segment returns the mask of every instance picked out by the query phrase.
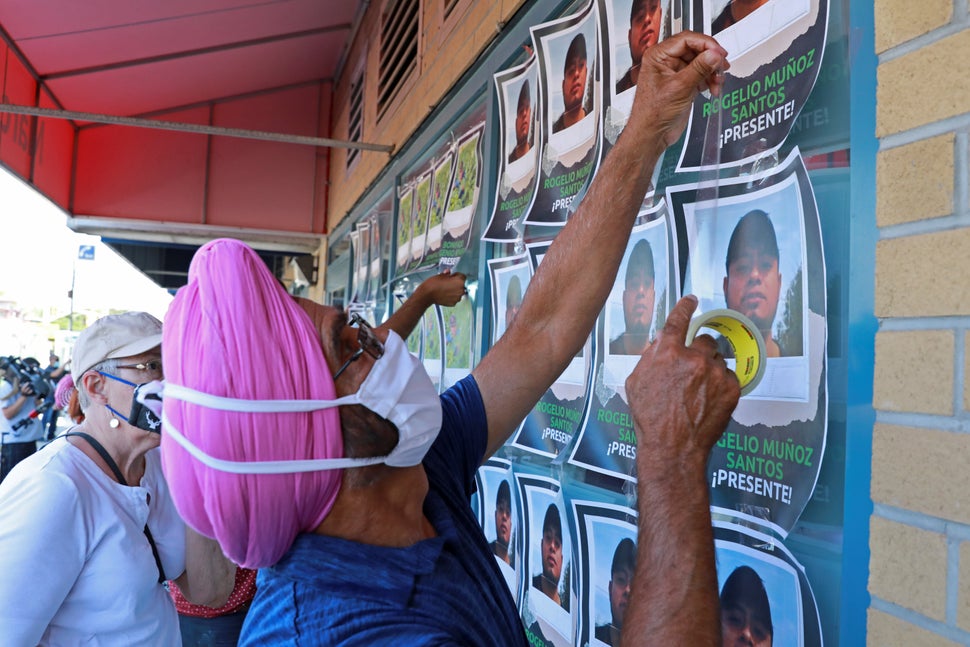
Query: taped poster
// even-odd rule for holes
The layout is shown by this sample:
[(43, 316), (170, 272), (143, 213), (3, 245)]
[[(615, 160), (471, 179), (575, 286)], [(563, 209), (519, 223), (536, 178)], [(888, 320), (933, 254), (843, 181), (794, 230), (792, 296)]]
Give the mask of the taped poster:
[(441, 157), (434, 161), (432, 169), (428, 213), (428, 222), (426, 244), (422, 265), (428, 266), (437, 264), (442, 256), (442, 241), (444, 234), (444, 218), (447, 197), (450, 190), (455, 168), (455, 149), (449, 149)]
[(368, 220), (369, 228), (369, 236), (370, 240), (369, 244), (370, 260), (367, 272), (368, 280), (367, 302), (372, 303), (377, 302), (380, 293), (380, 289), (384, 282), (384, 278), (382, 272), (382, 260), (384, 257), (384, 251), (382, 248), (381, 229), (378, 216), (374, 216)]
[(519, 508), (513, 489), (514, 485), (510, 462), (502, 459), (491, 458), (476, 473), (476, 495), (479, 499), (480, 511), (479, 520), (482, 530), (501, 573), (514, 599), (519, 600), (520, 582), (516, 569), (520, 562), (521, 546), (521, 518), (519, 514)]
[(598, 15), (595, 2), (591, 2), (576, 14), (530, 28), (534, 46), (538, 58), (542, 130), (539, 182), (533, 205), (525, 220), (526, 224), (563, 225), (572, 211), (575, 198), (584, 192), (595, 172), (599, 158), (601, 87), (601, 57), (599, 52)]
[[(572, 443), (575, 434), (579, 431), (585, 405), (592, 357), (592, 338), (589, 337), (583, 346), (536, 404), (511, 439), (511, 446), (550, 459), (555, 458)], [(533, 267), (538, 268), (551, 242), (528, 244), (527, 249)]]
[(774, 645), (797, 645), (805, 647), (820, 647), (823, 643), (820, 618), (814, 593), (802, 566), (785, 546), (769, 536), (739, 525), (717, 521), (714, 525), (715, 547), (722, 637), (725, 645), (748, 644), (763, 647)]
[[(667, 188), (667, 198), (677, 230), (681, 258), (685, 258), (684, 291), (698, 296), (698, 313), (726, 307), (743, 313), (760, 329), (767, 351), (765, 372), (758, 386), (740, 400), (724, 435), (712, 451), (708, 465), (713, 508), (740, 515), (784, 535), (792, 528), (812, 493), (819, 472), (826, 441), (827, 417), (825, 268), (817, 207), (806, 169), (796, 147), (779, 167), (746, 177), (722, 180), (716, 187), (716, 198), (697, 199), (699, 195), (709, 195), (710, 186), (684, 185)], [(720, 350), (733, 370), (730, 345), (720, 343)]]
[(401, 276), (407, 273), (411, 260), (412, 224), (414, 208), (414, 188), (413, 183), (407, 183), (398, 189), (398, 220), (396, 258), (396, 276)]
[(579, 644), (591, 647), (617, 646), (621, 644), (624, 617), (631, 589), (636, 560), (637, 540), (637, 514), (634, 509), (600, 502), (576, 500), (571, 502), (575, 521), (578, 550), (576, 571), (580, 622), (578, 629)]
[(427, 239), (431, 200), (431, 189), (433, 170), (429, 169), (419, 175), (415, 181), (414, 198), (414, 208), (412, 214), (412, 231), (409, 262), (407, 272), (417, 271), (421, 266), (427, 249)]
[(598, 473), (631, 481), (635, 479), (636, 442), (625, 382), (645, 350), (662, 327), (678, 293), (678, 272), (670, 269), (678, 267), (673, 255), (672, 230), (668, 224), (665, 200), (661, 200), (656, 206), (641, 211), (632, 232), (612, 289), (597, 323), (594, 381), (581, 431), (570, 457), (570, 463)]
[(477, 293), (473, 284), (467, 295), (458, 302), (454, 307), (441, 309), (444, 326), (445, 356), (445, 365), (443, 381), (443, 387), (447, 388), (459, 381), (470, 373), (473, 360), (473, 349), (475, 344), (474, 325), (475, 304), (472, 295)]
[(523, 538), (522, 565), (524, 593), (520, 607), (529, 644), (559, 647), (571, 647), (574, 643), (574, 624), (572, 614), (576, 609), (573, 599), (573, 544), (569, 525), (567, 521), (560, 483), (552, 478), (514, 473), (522, 509), (525, 533)]
[(720, 165), (728, 167), (757, 162), (759, 158), (773, 155), (785, 140), (813, 89), (818, 76), (826, 43), (829, 4), (827, 0), (693, 0), (693, 30), (713, 35), (728, 52), (731, 68), (726, 74), (721, 94), (715, 97), (706, 92), (698, 96), (691, 109), (685, 142), (677, 167), (681, 172), (704, 169), (703, 145), (706, 126), (711, 115), (721, 113), (721, 126), (718, 138)]
[(493, 76), (498, 100), (498, 128), (501, 146), (499, 181), (491, 218), (483, 237), (485, 241), (504, 242), (520, 239), (522, 235), (522, 221), (532, 206), (538, 177), (538, 153), (541, 147), (540, 113), (537, 59), (533, 53), (525, 63), (497, 73)]
[[(673, 20), (670, 0), (598, 0), (601, 27), (604, 77), (603, 134), (601, 158), (613, 146), (628, 120), (633, 104), (642, 56), (651, 48), (673, 33)], [(678, 0), (672, 4), (680, 5)]]
[(371, 259), (370, 246), (370, 221), (356, 223), (355, 230), (357, 234), (357, 254), (360, 258), (355, 259), (356, 283), (358, 287), (356, 295), (361, 303), (371, 303), (374, 289), (371, 284), (369, 271)]
[(441, 243), (437, 258), (432, 264), (437, 264), (439, 269), (452, 268), (457, 265), (463, 255), (468, 248), (474, 232), (473, 226), (481, 193), (483, 173), (482, 158), (482, 134), (485, 130), (483, 121), (460, 136), (455, 144), (456, 152), (454, 167), (444, 204), (444, 213), (442, 219)]
[(350, 303), (362, 303), (362, 288), (360, 267), (361, 263), (360, 244), (360, 235), (358, 230), (356, 229), (350, 232), (350, 237), (352, 253), (352, 266), (350, 295), (351, 293)]

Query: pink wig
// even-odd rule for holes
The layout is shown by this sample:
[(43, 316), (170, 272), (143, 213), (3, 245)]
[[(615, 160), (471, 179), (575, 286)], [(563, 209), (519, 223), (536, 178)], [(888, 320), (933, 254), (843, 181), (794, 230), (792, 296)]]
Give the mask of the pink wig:
[[(253, 250), (238, 240), (217, 239), (199, 248), (190, 265), (188, 284), (179, 290), (165, 317), (162, 349), (166, 381), (218, 396), (246, 399), (335, 399), (335, 387), (321, 347), (320, 336), (308, 316), (281, 286)], [(163, 430), (161, 445), (163, 467), (177, 507), (184, 520), (200, 533), (218, 540), (225, 554), (237, 564), (252, 569), (276, 563), (290, 547), (298, 533), (314, 530), (328, 514), (337, 496), (341, 478), (340, 470), (266, 475), (226, 473), (207, 466), (195, 459)], [(170, 424), (205, 453), (217, 459), (236, 461), (278, 461), (343, 457), (343, 449), (338, 410), (333, 408), (306, 413), (245, 413), (212, 409), (166, 397), (163, 410)]]
[(71, 393), (75, 386), (73, 376), (68, 372), (58, 381), (55, 389), (54, 402), (57, 409), (65, 409), (67, 408)]

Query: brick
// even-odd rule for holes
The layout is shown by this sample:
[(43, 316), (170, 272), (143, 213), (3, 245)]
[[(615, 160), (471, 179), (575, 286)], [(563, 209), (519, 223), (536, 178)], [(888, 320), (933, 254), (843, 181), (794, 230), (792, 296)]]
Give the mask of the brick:
[(970, 631), (970, 542), (961, 542), (960, 549), (960, 556), (959, 583), (957, 605), (957, 623), (959, 627), (966, 631)]
[(918, 3), (907, 0), (881, 0), (874, 4), (875, 48), (878, 53), (936, 29), (949, 22), (952, 16), (953, 9), (951, 0), (924, 0)]
[(943, 622), (946, 603), (946, 542), (943, 535), (911, 527), (873, 516), (870, 523), (870, 565), (869, 590), (870, 594)]
[(922, 331), (878, 332), (876, 338), (873, 405), (875, 409), (946, 415), (953, 415), (954, 343), (954, 334), (950, 331)]
[(970, 434), (904, 427), (877, 423), (874, 427), (871, 490), (873, 501), (965, 524), (970, 523), (970, 502), (965, 495), (970, 490), (970, 470), (966, 469), (966, 457), (970, 455)]
[(946, 215), (953, 213), (954, 169), (954, 136), (949, 134), (881, 152), (877, 155), (877, 226), (886, 226)]
[(970, 247), (970, 229), (964, 228), (879, 241), (876, 252), (875, 313), (877, 317), (908, 317), (962, 315), (970, 314), (970, 283), (959, 269), (967, 266), (967, 251)]
[(867, 634), (867, 646), (872, 647), (908, 647), (916, 645), (923, 647), (955, 647), (959, 644), (896, 617), (871, 608), (868, 611)]
[(970, 410), (970, 333), (966, 333), (964, 336), (964, 366), (963, 389), (963, 407), (964, 411)]
[(963, 72), (959, 62), (970, 59), (970, 30), (965, 30), (926, 46), (906, 55), (879, 65), (877, 72), (877, 116), (876, 133), (879, 137), (903, 131), (965, 113), (970, 102), (970, 77)]

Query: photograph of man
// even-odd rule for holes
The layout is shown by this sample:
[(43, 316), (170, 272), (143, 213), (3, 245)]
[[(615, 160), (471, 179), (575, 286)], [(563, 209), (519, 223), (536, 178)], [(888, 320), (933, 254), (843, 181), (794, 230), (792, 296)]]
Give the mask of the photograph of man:
[(773, 629), (769, 601), (762, 580), (750, 566), (742, 565), (735, 569), (724, 583), (720, 593), (722, 637), (722, 647), (772, 647)]
[(611, 612), (611, 623), (595, 626), (595, 638), (608, 645), (620, 645), (621, 632), (623, 623), (623, 618), (628, 603), (634, 571), (636, 558), (636, 546), (632, 539), (624, 538), (617, 546), (614, 552), (611, 568), (611, 577), (608, 587)]
[(530, 138), (531, 132), (532, 114), (531, 93), (529, 80), (527, 78), (521, 86), (518, 97), (514, 121), (515, 145), (508, 157), (509, 164), (521, 158), (532, 149)]
[(610, 354), (641, 355), (649, 343), (649, 335), (655, 307), (655, 272), (652, 248), (647, 240), (642, 239), (633, 246), (627, 265), (622, 299), (624, 322), (624, 332), (610, 342)]
[(770, 0), (729, 0), (727, 4), (717, 17), (711, 22), (711, 32), (714, 36), (719, 32), (735, 24), (768, 2)]
[[(764, 338), (768, 358), (801, 354), (797, 352), (786, 352), (771, 334), (779, 301), (782, 278), (779, 268), (779, 251), (775, 229), (768, 215), (763, 211), (755, 209), (743, 216), (735, 227), (729, 241), (725, 265), (726, 275), (723, 280), (723, 289), (727, 307), (746, 315), (758, 327)], [(726, 357), (733, 357), (733, 352), (725, 343), (721, 353)]]
[(565, 59), (562, 88), (564, 111), (554, 122), (552, 126), (552, 132), (557, 133), (581, 121), (587, 114), (583, 104), (586, 91), (587, 75), (587, 47), (584, 35), (580, 33), (573, 38), (568, 47)]
[(510, 487), (508, 481), (502, 480), (497, 490), (494, 515), (496, 532), (496, 539), (489, 544), (495, 556), (514, 568), (514, 557), (510, 549), (511, 533), (512, 532)]
[(636, 86), (643, 53), (658, 42), (660, 37), (662, 16), (661, 0), (633, 0), (630, 15), (630, 25), (627, 36), (632, 60), (631, 66), (616, 84), (615, 89), (617, 94)]
[(532, 580), (532, 586), (538, 589), (553, 601), (568, 611), (568, 601), (564, 602), (559, 593), (559, 583), (563, 562), (562, 544), (563, 544), (561, 519), (558, 507), (554, 504), (549, 504), (543, 521), (540, 553), (542, 568), (542, 572), (534, 576)]

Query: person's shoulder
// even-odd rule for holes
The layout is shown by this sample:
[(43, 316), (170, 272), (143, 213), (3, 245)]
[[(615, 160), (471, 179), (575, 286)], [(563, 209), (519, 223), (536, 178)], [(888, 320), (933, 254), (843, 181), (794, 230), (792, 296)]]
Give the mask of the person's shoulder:
[(618, 94), (634, 87), (632, 79), (631, 69), (628, 69), (625, 73), (619, 80), (616, 84), (615, 89), (616, 93)]
[(14, 507), (29, 509), (31, 516), (59, 517), (79, 509), (79, 505), (90, 488), (78, 483), (81, 472), (75, 458), (68, 447), (49, 445), (42, 450), (33, 454), (17, 464), (0, 485), (0, 509)]
[(565, 114), (562, 114), (553, 122), (552, 127), (552, 132), (557, 133), (565, 128)]
[(0, 379), (0, 402), (4, 402), (10, 398), (15, 394), (15, 389), (12, 383), (5, 379)]

